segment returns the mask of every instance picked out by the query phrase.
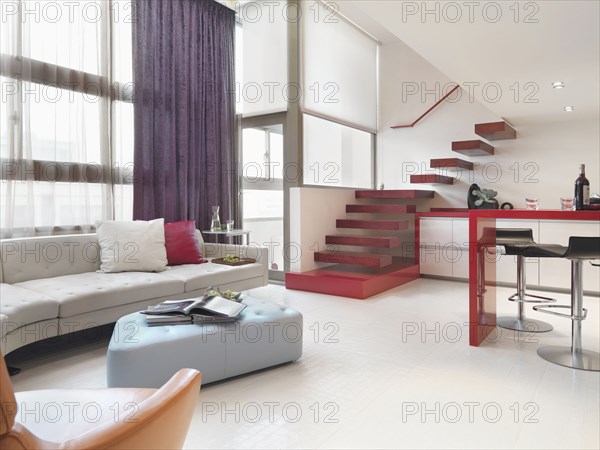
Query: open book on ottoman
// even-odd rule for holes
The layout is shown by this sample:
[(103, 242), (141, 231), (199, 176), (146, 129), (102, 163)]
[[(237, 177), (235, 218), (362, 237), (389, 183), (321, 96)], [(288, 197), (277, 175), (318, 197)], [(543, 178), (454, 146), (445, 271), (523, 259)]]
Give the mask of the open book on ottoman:
[(231, 322), (235, 321), (246, 305), (217, 295), (205, 295), (204, 297), (182, 300), (167, 300), (155, 306), (154, 305), (141, 312), (146, 315), (146, 321), (149, 326), (200, 323)]

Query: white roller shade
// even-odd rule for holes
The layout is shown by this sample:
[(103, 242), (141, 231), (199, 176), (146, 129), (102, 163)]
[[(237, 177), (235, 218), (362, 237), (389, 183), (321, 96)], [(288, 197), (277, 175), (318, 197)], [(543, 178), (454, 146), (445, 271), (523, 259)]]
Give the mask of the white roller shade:
[(377, 132), (377, 42), (319, 2), (303, 2), (301, 25), (302, 35), (302, 107), (304, 111), (372, 132)]
[(238, 89), (238, 102), (242, 102), (243, 115), (245, 116), (278, 112), (287, 110), (289, 88), (288, 83), (286, 2), (260, 1), (254, 1), (244, 4), (239, 10), (239, 16), (243, 30), (243, 55), (242, 82)]

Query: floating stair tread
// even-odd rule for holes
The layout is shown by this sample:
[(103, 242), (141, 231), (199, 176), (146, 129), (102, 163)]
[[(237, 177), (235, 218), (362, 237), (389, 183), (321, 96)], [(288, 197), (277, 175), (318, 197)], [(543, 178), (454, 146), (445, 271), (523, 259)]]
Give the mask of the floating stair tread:
[(417, 183), (438, 184), (446, 184), (451, 185), (454, 183), (454, 179), (455, 178), (436, 174), (423, 174), (419, 175), (410, 175), (410, 183)]
[(347, 204), (346, 207), (346, 213), (364, 213), (387, 214), (407, 214), (416, 212), (416, 205), (389, 204)]
[(473, 170), (474, 166), (473, 163), (457, 158), (443, 158), (439, 159), (430, 159), (430, 168), (459, 168), (469, 170)]
[(484, 138), (490, 141), (516, 139), (517, 135), (516, 130), (512, 128), (509, 124), (503, 121), (498, 122), (475, 124), (475, 134)]
[(365, 220), (343, 219), (337, 219), (336, 224), (337, 228), (369, 229), (374, 230), (401, 230), (408, 229), (408, 221), (378, 220)]
[(480, 140), (471, 140), (467, 141), (456, 141), (452, 142), (452, 151), (460, 153), (467, 156), (485, 156), (494, 155), (494, 147)]
[(435, 192), (430, 190), (357, 190), (355, 193), (355, 198), (360, 199), (408, 199), (429, 198), (433, 198)]
[(332, 263), (376, 267), (381, 268), (392, 264), (392, 255), (355, 252), (333, 251), (314, 252), (314, 262)]
[(397, 237), (367, 236), (341, 235), (328, 235), (325, 239), (325, 244), (338, 245), (342, 245), (362, 247), (389, 248), (396, 248), (401, 246), (401, 239)]

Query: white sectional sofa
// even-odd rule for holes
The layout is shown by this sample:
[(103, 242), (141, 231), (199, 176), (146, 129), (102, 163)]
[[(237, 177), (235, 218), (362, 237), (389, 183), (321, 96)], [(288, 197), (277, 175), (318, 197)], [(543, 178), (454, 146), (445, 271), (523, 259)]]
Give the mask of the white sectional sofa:
[(231, 254), (256, 259), (256, 263), (240, 266), (231, 266), (209, 263), (168, 267), (162, 272), (135, 272), (105, 273), (97, 272), (100, 265), (100, 252), (96, 234), (82, 234), (0, 240), (0, 350), (6, 354), (29, 343), (114, 322), (122, 316), (142, 309), (166, 299), (181, 299), (201, 295), (209, 285), (238, 291), (268, 285), (268, 252), (265, 247), (202, 243), (203, 255), (209, 260)]

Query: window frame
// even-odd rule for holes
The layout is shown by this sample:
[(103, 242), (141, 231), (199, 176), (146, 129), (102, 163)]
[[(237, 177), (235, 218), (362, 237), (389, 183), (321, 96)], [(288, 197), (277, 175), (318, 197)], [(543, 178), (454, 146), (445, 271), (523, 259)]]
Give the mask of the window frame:
[[(108, 0), (100, 22), (99, 53), (108, 65), (107, 73), (99, 75), (22, 56), (6, 53), (0, 53), (0, 76), (20, 83), (19, 91), (14, 95), (21, 95), (24, 85), (28, 83), (60, 89), (72, 93), (81, 94), (107, 102), (106, 113), (100, 115), (98, 126), (102, 131), (104, 125), (109, 127), (106, 140), (100, 139), (100, 163), (89, 163), (59, 160), (26, 159), (19, 155), (15, 159), (0, 157), (0, 181), (20, 181), (104, 184), (114, 192), (114, 185), (133, 185), (133, 161), (116, 165), (116, 142), (115, 111), (117, 102), (133, 104), (133, 83), (125, 83), (114, 81), (115, 61), (113, 30), (118, 12), (114, 0)], [(95, 230), (94, 224), (54, 225), (33, 226), (35, 235), (57, 234), (64, 230), (70, 233), (85, 233)], [(15, 20), (17, 37), (21, 40), (24, 9), (18, 7), (18, 12), (12, 20)], [(24, 120), (23, 107), (17, 107), (8, 125), (14, 128)], [(100, 217), (97, 219), (112, 219), (115, 214), (115, 204), (114, 199), (107, 210), (112, 217)], [(10, 230), (10, 235), (21, 236), (25, 229), (18, 227)], [(50, 166), (56, 166), (56, 170), (46, 170)]]

